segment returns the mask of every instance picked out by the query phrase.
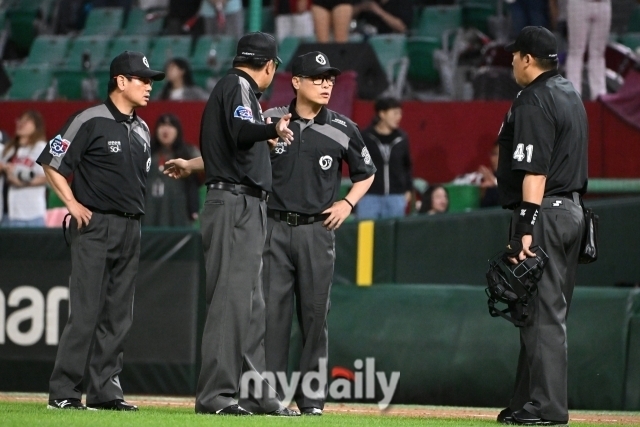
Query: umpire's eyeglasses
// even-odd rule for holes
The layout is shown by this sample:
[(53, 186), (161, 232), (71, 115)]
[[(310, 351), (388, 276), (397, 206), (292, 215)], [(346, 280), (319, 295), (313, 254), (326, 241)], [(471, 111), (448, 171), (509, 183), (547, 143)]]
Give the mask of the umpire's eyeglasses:
[(336, 82), (336, 77), (334, 76), (300, 76), (298, 77), (305, 78), (311, 80), (314, 85), (322, 85), (325, 80), (327, 82), (329, 86), (334, 86)]

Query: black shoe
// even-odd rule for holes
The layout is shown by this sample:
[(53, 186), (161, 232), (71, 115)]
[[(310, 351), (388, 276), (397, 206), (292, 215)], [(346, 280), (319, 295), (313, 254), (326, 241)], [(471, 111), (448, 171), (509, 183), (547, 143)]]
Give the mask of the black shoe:
[(307, 415), (312, 416), (321, 416), (323, 413), (322, 409), (313, 407), (309, 407), (305, 408), (301, 408), (301, 414), (307, 416)]
[(220, 415), (242, 416), (249, 415), (253, 415), (252, 413), (239, 406), (238, 404), (233, 404), (231, 405), (226, 407), (222, 409), (215, 412), (215, 414)]
[(48, 404), (47, 409), (68, 409), (83, 410), (87, 410), (87, 407), (83, 404), (82, 404), (80, 399), (72, 398), (66, 399), (59, 399), (49, 400)]
[(567, 422), (563, 422), (547, 420), (541, 418), (527, 411), (524, 408), (519, 410), (512, 413), (512, 419), (511, 424), (516, 425), (539, 425), (543, 426), (556, 425), (567, 425)]
[(513, 412), (510, 408), (505, 408), (498, 414), (497, 418), (497, 422), (499, 423), (506, 424), (510, 424), (513, 420), (512, 416)]
[(272, 412), (265, 414), (268, 416), (276, 416), (295, 417), (300, 416), (300, 413), (296, 411), (283, 406), (283, 407), (280, 408)]
[(121, 399), (117, 399), (111, 401), (100, 403), (93, 404), (89, 404), (88, 407), (99, 410), (105, 410), (126, 411), (138, 411), (138, 406), (130, 404)]

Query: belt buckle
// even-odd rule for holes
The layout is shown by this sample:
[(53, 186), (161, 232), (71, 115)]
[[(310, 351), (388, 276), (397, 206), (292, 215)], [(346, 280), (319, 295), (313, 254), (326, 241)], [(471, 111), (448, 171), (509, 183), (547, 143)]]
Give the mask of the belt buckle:
[(294, 213), (289, 213), (289, 211), (286, 215), (286, 221), (287, 225), (292, 226), (298, 226), (298, 215)]
[(136, 215), (135, 214), (127, 213), (123, 213), (123, 216), (129, 218), (134, 218)]

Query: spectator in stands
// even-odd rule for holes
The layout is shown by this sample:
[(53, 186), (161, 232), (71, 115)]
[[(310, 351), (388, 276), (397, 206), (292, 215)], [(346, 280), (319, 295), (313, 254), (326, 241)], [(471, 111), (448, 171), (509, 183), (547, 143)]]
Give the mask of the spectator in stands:
[(515, 37), (525, 26), (542, 26), (548, 28), (550, 27), (549, 14), (549, 0), (505, 0), (506, 3), (510, 3), (510, 8), (512, 24), (512, 35)]
[(360, 21), (375, 28), (377, 34), (400, 33), (406, 33), (410, 28), (413, 17), (413, 0), (365, 0), (354, 5), (353, 10), (353, 16)]
[(7, 215), (3, 217), (3, 225), (9, 227), (44, 227), (46, 211), (46, 180), (42, 167), (35, 162), (40, 154), (47, 146), (44, 120), (41, 114), (34, 110), (27, 110), (16, 120), (16, 132), (14, 138), (5, 144), (0, 161), (0, 170), (5, 176), (6, 199), (3, 207)]
[(348, 42), (350, 26), (353, 11), (352, 0), (314, 0), (311, 8), (313, 19), (316, 38), (319, 43), (327, 43), (331, 41), (331, 35), (333, 35), (333, 42), (344, 43)]
[(244, 14), (242, 0), (203, 0), (199, 12), (200, 16), (204, 19), (205, 34), (219, 34), (232, 36), (236, 39), (241, 38), (245, 31)]
[(198, 218), (199, 206), (199, 184), (197, 175), (193, 175), (183, 180), (176, 180), (163, 173), (166, 161), (177, 158), (190, 159), (200, 156), (198, 149), (184, 141), (181, 121), (174, 114), (163, 114), (157, 120), (151, 143), (151, 164), (148, 175), (146, 198), (146, 213), (143, 219), (143, 226), (188, 227)]
[(199, 17), (198, 12), (201, 6), (202, 0), (170, 0), (169, 5), (168, 14), (165, 20), (164, 33), (168, 35), (173, 35), (186, 33), (190, 32)]
[(274, 0), (275, 25), (276, 39), (279, 43), (285, 38), (289, 36), (298, 37), (312, 37), (314, 34), (314, 28), (313, 19), (311, 13), (311, 0)]
[(420, 214), (428, 214), (430, 215), (444, 213), (448, 212), (449, 204), (448, 191), (442, 185), (436, 184), (438, 185), (431, 185), (425, 192), (422, 197), (422, 202), (419, 211)]
[(410, 148), (407, 134), (398, 127), (402, 118), (402, 108), (400, 103), (396, 98), (384, 97), (377, 100), (375, 104), (376, 115), (372, 125), (362, 133), (365, 144), (373, 162), (377, 169), (374, 180), (367, 194), (360, 200), (357, 210), (358, 219), (378, 219), (400, 217), (404, 216), (407, 203), (411, 201), (413, 188), (412, 181)]
[(499, 143), (497, 140), (493, 146), (489, 156), (490, 168), (484, 165), (479, 166), (478, 172), (482, 177), (480, 182), (481, 192), (481, 196), (480, 207), (488, 207), (499, 206), (499, 200), (497, 188), (497, 179), (495, 174), (498, 167)]
[(568, 28), (568, 54), (566, 64), (567, 79), (572, 82), (578, 93), (582, 93), (582, 78), (584, 53), (588, 45), (588, 69), (589, 91), (590, 98), (594, 100), (601, 95), (606, 94), (606, 82), (605, 51), (609, 36), (611, 21), (611, 0), (588, 1), (580, 0), (568, 0), (567, 20)]
[(209, 94), (203, 89), (198, 86), (194, 83), (192, 71), (189, 63), (186, 59), (180, 58), (174, 58), (167, 63), (165, 68), (166, 78), (166, 82), (157, 99), (164, 100), (182, 101), (197, 100), (204, 100), (208, 99)]

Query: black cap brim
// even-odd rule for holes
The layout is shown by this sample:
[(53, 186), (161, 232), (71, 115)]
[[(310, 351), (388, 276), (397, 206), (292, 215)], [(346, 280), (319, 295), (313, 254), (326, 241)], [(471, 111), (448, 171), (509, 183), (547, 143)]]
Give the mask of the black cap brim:
[(326, 66), (322, 66), (315, 69), (314, 70), (314, 75), (322, 75), (320, 74), (330, 73), (336, 76), (341, 74), (340, 70), (334, 67)]
[(504, 50), (511, 53), (516, 52), (520, 50), (519, 47), (516, 46), (516, 42), (514, 42), (509, 44), (504, 47)]
[(142, 69), (144, 70), (137, 71), (134, 75), (138, 77), (145, 77), (150, 78), (155, 81), (159, 81), (164, 79), (165, 77), (165, 73), (161, 71), (154, 70), (148, 69)]

